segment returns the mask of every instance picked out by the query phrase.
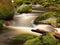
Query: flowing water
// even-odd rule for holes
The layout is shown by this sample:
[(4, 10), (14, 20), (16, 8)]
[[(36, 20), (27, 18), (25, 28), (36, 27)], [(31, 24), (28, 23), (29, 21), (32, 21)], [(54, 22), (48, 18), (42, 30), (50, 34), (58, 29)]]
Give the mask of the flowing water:
[(32, 14), (34, 13), (30, 14), (26, 14), (16, 15), (14, 16), (14, 20), (13, 20), (11, 25), (8, 26), (4, 25), (5, 28), (9, 28), (6, 30), (4, 30), (4, 32), (0, 34), (0, 45), (8, 45), (6, 44), (5, 43), (7, 39), (12, 37), (13, 36), (24, 33), (29, 33), (37, 35), (41, 35), (37, 33), (31, 31), (31, 29), (35, 29), (33, 27), (33, 20), (37, 17), (36, 14)]
[[(37, 35), (41, 35), (38, 33), (33, 32), (30, 30), (35, 29), (33, 24), (33, 20), (40, 14), (45, 11), (32, 10), (32, 13), (22, 14), (16, 15), (14, 16), (14, 20), (11, 22), (13, 23), (8, 26), (4, 25), (5, 29), (6, 28), (8, 29), (3, 32), (5, 33), (1, 33), (0, 36), (0, 45), (8, 45), (6, 44), (5, 43), (7, 39), (12, 37), (13, 36), (24, 33), (29, 33)], [(39, 7), (38, 5), (37, 7)]]
[(35, 14), (22, 14), (20, 15), (16, 15), (14, 16), (14, 20), (13, 20), (11, 25), (7, 26), (5, 25), (6, 28), (13, 29), (19, 31), (21, 33), (31, 33), (39, 35), (39, 34), (36, 33), (31, 31), (33, 29), (35, 29), (33, 24), (33, 20), (38, 16)]
[(33, 20), (38, 16), (33, 16), (37, 14), (23, 14), (21, 15), (15, 16), (14, 20), (15, 24), (13, 25), (18, 26), (28, 27), (32, 27), (33, 25), (32, 24), (32, 20)]
[[(8, 26), (7, 27), (4, 23), (4, 27), (8, 29), (3, 31), (5, 32), (1, 34), (0, 35), (0, 45), (8, 45), (6, 44), (5, 43), (7, 39), (12, 37), (13, 36), (24, 33), (29, 33), (37, 35), (41, 35), (38, 33), (30, 31), (33, 29), (37, 29), (33, 27), (35, 26), (34, 25), (33, 22), (36, 17), (40, 14), (44, 12), (45, 11), (36, 10), (32, 10), (32, 13), (21, 14), (15, 15), (13, 21), (10, 22), (12, 23)], [(36, 6), (36, 8), (41, 6), (37, 5)], [(35, 5), (33, 5), (33, 9), (34, 7)]]

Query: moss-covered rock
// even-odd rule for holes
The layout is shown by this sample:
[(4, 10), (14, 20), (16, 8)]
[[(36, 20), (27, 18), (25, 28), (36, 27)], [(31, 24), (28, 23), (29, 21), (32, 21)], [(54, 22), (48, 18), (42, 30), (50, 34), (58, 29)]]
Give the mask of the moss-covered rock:
[(0, 2), (0, 19), (5, 20), (9, 20), (13, 18), (14, 14), (14, 8), (12, 4), (11, 0), (4, 0), (6, 1), (2, 0)]
[(17, 12), (20, 13), (28, 13), (32, 11), (32, 7), (27, 5), (23, 5), (19, 7)]
[[(41, 14), (35, 19), (34, 24), (46, 24), (51, 25), (55, 27), (59, 27), (59, 24), (57, 23), (60, 23), (60, 14), (56, 12), (46, 12), (42, 14)], [(54, 20), (54, 21), (53, 22), (53, 20)]]
[(50, 33), (45, 33), (45, 34), (39, 37), (29, 40), (28, 40), (23, 44), (26, 45), (57, 45), (57, 41), (58, 42), (56, 38)]
[(42, 45), (41, 41), (38, 37), (33, 39), (32, 39), (25, 42), (24, 45)]
[(46, 34), (42, 36), (42, 41), (43, 45), (56, 45), (57, 41), (58, 42), (56, 38), (50, 33), (44, 33)]
[(23, 4), (23, 0), (13, 0), (16, 6), (19, 6)]
[[(38, 24), (42, 22), (39, 21), (45, 20), (51, 18), (53, 18), (56, 14), (56, 12), (46, 12), (42, 14), (41, 14), (35, 19), (34, 24)], [(43, 21), (42, 23), (44, 23)]]
[(21, 34), (19, 35), (18, 35), (14, 37), (11, 38), (9, 43), (12, 44), (18, 44), (23, 45), (25, 42), (26, 41), (30, 39), (32, 39), (38, 37), (32, 34)]

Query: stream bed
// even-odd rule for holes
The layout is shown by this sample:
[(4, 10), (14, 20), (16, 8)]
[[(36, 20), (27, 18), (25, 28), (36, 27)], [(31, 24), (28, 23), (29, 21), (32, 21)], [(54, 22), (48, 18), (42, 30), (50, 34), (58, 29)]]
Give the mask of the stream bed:
[[(36, 15), (40, 13), (35, 14), (37, 13), (33, 14), (35, 13), (30, 13), (28, 14), (23, 14), (16, 16), (15, 14), (14, 19), (14, 21), (13, 19), (11, 26), (10, 24), (10, 28), (9, 26), (5, 27), (8, 29), (4, 30), (3, 31), (0, 35), (0, 45), (9, 45), (7, 44), (6, 43), (7, 39), (8, 39), (16, 35), (24, 33), (23, 31), (21, 33), (20, 29), (21, 27), (21, 30), (27, 30), (29, 33), (30, 31), (33, 26), (33, 22), (32, 21), (38, 16)], [(17, 28), (18, 26), (19, 28)], [(29, 27), (29, 28), (28, 29), (28, 27)], [(38, 35), (39, 35), (39, 34), (38, 33)]]
[[(33, 27), (37, 26), (33, 24), (34, 19), (39, 15), (45, 11), (37, 10), (32, 10), (32, 13), (26, 13), (15, 15), (13, 20), (10, 22), (13, 23), (8, 26), (4, 25), (6, 29), (4, 30), (3, 31), (0, 35), (0, 45), (10, 45), (6, 43), (9, 42), (7, 40), (12, 37), (16, 35), (22, 34), (25, 33), (29, 33), (37, 35), (40, 35), (40, 33), (33, 32), (30, 30), (35, 29), (37, 29)], [(35, 5), (34, 4), (34, 6), (35, 6)], [(39, 6), (38, 5), (38, 7), (39, 7)], [(36, 6), (36, 8), (37, 8), (37, 7)]]

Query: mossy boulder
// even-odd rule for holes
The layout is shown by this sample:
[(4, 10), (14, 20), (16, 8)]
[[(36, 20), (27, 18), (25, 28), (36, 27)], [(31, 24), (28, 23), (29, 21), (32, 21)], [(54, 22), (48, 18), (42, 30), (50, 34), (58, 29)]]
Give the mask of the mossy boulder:
[[(60, 13), (54, 12), (46, 12), (42, 14), (41, 14), (34, 20), (34, 24), (45, 24), (50, 25), (54, 27), (59, 27), (60, 25)], [(54, 20), (54, 21), (53, 22), (53, 20)]]
[(0, 2), (0, 19), (5, 20), (9, 20), (13, 18), (14, 14), (14, 8), (12, 4), (11, 0), (4, 0), (6, 1), (2, 0)]
[(12, 44), (18, 44), (23, 45), (25, 42), (26, 41), (30, 39), (32, 39), (38, 37), (32, 34), (21, 34), (16, 36), (15, 36), (11, 38), (9, 43)]
[(19, 13), (28, 13), (32, 11), (32, 7), (27, 5), (23, 5), (19, 7), (17, 11)]
[(56, 38), (50, 33), (45, 33), (45, 34), (39, 37), (29, 40), (28, 40), (23, 44), (26, 45), (57, 45), (57, 41), (58, 42)]
[(18, 6), (22, 5), (23, 4), (23, 0), (13, 0), (15, 5)]

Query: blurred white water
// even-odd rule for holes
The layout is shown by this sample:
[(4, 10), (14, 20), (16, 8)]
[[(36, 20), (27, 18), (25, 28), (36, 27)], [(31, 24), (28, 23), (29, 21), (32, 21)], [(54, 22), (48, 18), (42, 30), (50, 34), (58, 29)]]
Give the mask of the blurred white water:
[[(41, 35), (38, 33), (30, 31), (33, 29), (37, 29), (50, 31), (50, 32), (55, 30), (55, 31), (57, 30), (53, 28), (52, 26), (48, 25), (42, 25), (44, 24), (36, 25), (34, 27), (33, 20), (37, 17), (36, 14), (22, 14), (20, 15), (16, 15), (15, 14), (14, 19), (11, 25), (8, 26), (4, 25), (4, 27), (11, 29), (13, 29), (21, 33), (29, 33), (37, 35)], [(58, 30), (60, 29), (56, 29)]]
[(36, 14), (22, 14), (20, 15), (16, 15), (14, 16), (14, 20), (13, 20), (11, 25), (7, 26), (4, 24), (4, 27), (10, 29), (16, 30), (16, 34), (17, 32), (24, 33), (28, 33), (37, 35), (41, 35), (38, 33), (30, 31), (33, 29), (36, 29), (32, 27), (34, 26), (33, 25), (32, 20), (33, 20), (37, 17)]
[(33, 25), (32, 20), (33, 20), (38, 16), (34, 16), (37, 14), (22, 14), (20, 15), (16, 15), (14, 18), (13, 22), (13, 26), (19, 26), (22, 27), (20, 26), (27, 27), (32, 27)]

